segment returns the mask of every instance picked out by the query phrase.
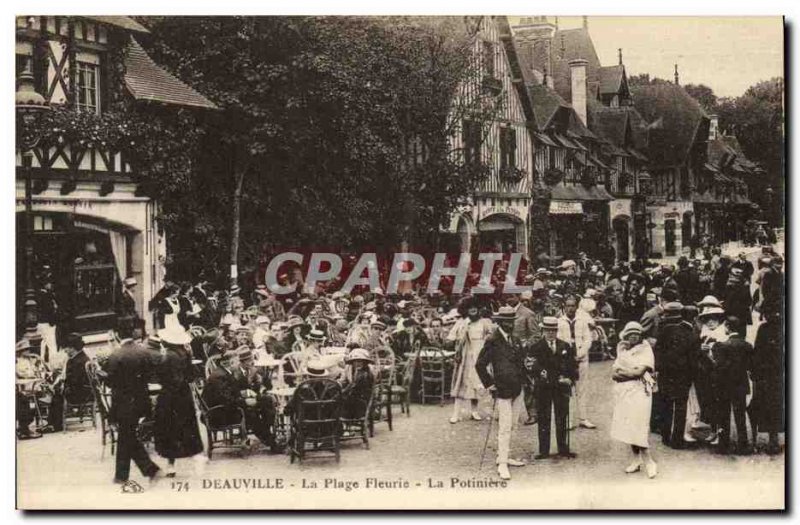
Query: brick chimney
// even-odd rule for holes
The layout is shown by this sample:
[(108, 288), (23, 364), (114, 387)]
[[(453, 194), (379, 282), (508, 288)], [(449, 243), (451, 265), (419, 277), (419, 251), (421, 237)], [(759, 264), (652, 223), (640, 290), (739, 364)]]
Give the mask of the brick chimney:
[(587, 123), (587, 93), (586, 68), (588, 61), (584, 59), (574, 59), (569, 62), (571, 77), (571, 103), (576, 113), (580, 118), (585, 126)]

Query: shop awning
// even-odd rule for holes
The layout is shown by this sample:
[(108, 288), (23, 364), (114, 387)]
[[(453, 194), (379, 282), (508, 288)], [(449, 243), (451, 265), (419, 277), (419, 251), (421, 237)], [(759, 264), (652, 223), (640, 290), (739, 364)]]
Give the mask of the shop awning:
[(562, 183), (555, 186), (552, 190), (552, 200), (571, 201), (610, 201), (614, 199), (603, 186), (596, 185), (588, 187), (581, 184), (567, 186)]
[(574, 201), (552, 200), (550, 203), (549, 213), (552, 215), (583, 215), (583, 208), (582, 203), (578, 201)]

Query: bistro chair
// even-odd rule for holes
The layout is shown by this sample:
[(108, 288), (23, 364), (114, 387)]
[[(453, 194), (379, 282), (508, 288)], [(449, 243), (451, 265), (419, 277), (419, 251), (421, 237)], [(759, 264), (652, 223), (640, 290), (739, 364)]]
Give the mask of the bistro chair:
[(392, 384), (391, 389), (392, 403), (401, 405), (401, 413), (405, 413), (410, 418), (410, 396), (411, 386), (417, 367), (417, 363), (419, 356), (419, 350), (409, 355), (403, 367), (396, 384)]
[(447, 383), (446, 379), (447, 373), (447, 361), (443, 352), (440, 348), (434, 347), (423, 347), (420, 352), (419, 357), (420, 370), (421, 374), (420, 397), (422, 403), (425, 404), (428, 399), (438, 399), (440, 406), (444, 404), (446, 393)]
[[(214, 449), (236, 449), (242, 454), (249, 449), (248, 439), (244, 411), (238, 407), (224, 407), (220, 405), (209, 408), (203, 399), (200, 390), (196, 384), (190, 384), (194, 400), (200, 412), (200, 419), (206, 428), (208, 448), (207, 453), (208, 459), (212, 459)], [(227, 415), (231, 410), (238, 415), (231, 421), (227, 421)]]
[(342, 389), (338, 382), (324, 378), (313, 378), (303, 382), (296, 388), (289, 406), (287, 408), (290, 412), (290, 436), (289, 440), (290, 462), (294, 464), (295, 458), (301, 463), (308, 452), (332, 452), (338, 463), (340, 459), (340, 439), (341, 423), (340, 418)]
[(100, 419), (101, 427), (101, 437), (102, 447), (101, 459), (105, 449), (106, 443), (110, 441), (111, 455), (114, 455), (116, 446), (118, 433), (116, 423), (111, 421), (110, 417), (111, 401), (111, 393), (100, 377), (102, 373), (96, 361), (90, 360), (85, 365), (90, 387), (95, 401)]
[(64, 395), (63, 416), (63, 431), (67, 432), (69, 423), (74, 423), (77, 418), (78, 425), (82, 425), (84, 421), (91, 422), (93, 429), (97, 427), (96, 415), (97, 411), (97, 403), (90, 384), (87, 384), (82, 388), (87, 395), (84, 401), (76, 403), (71, 403), (66, 395)]
[[(395, 383), (396, 365), (395, 355), (391, 348), (387, 345), (375, 349), (372, 353), (374, 359), (377, 372), (376, 382), (373, 388), (373, 401), (371, 409), (372, 418), (372, 422), (382, 420), (384, 407), (386, 411), (385, 418), (388, 424), (389, 430), (393, 431), (393, 424), (391, 407), (392, 401), (392, 387)], [(372, 434), (372, 423), (371, 425), (371, 436)]]

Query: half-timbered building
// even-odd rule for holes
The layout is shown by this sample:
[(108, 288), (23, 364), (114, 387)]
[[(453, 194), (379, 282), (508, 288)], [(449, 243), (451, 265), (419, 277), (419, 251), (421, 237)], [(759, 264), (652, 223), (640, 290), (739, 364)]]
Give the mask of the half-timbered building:
[[(42, 286), (45, 280), (52, 282), (58, 309), (56, 320), (59, 330), (77, 331), (86, 334), (105, 331), (114, 326), (118, 315), (122, 280), (133, 277), (138, 282), (133, 291), (137, 314), (151, 327), (148, 302), (162, 285), (167, 242), (158, 225), (158, 203), (138, 191), (131, 163), (122, 150), (100, 141), (75, 140), (67, 118), (65, 129), (49, 131), (63, 133), (56, 142), (41, 143), (29, 151), (16, 151), (16, 202), (18, 231), (23, 233), (26, 177), (30, 176), (33, 220), (33, 273), (36, 286)], [(17, 76), (32, 82), (49, 106), (78, 115), (87, 113), (100, 115), (110, 110), (112, 98), (122, 97), (131, 105), (165, 105), (165, 112), (176, 105), (212, 109), (215, 105), (153, 62), (136, 41), (149, 31), (133, 19), (119, 16), (21, 16), (16, 18), (16, 52)], [(24, 286), (25, 279), (20, 272), (17, 279), (18, 286)], [(25, 261), (24, 254), (18, 253), (18, 260)], [(25, 271), (22, 263), (17, 272)]]

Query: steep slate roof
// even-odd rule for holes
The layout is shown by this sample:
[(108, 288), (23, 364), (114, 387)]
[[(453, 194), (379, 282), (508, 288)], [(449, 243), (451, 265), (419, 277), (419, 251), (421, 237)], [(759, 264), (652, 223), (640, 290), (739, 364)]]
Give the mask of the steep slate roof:
[(130, 17), (122, 16), (82, 16), (82, 18), (90, 19), (102, 23), (115, 26), (130, 31), (142, 33), (149, 33), (149, 30)]
[(625, 70), (623, 65), (616, 65), (614, 66), (604, 66), (599, 69), (599, 90), (601, 94), (615, 94), (619, 92), (622, 87)]
[(538, 130), (544, 131), (557, 112), (561, 108), (572, 108), (567, 102), (554, 91), (541, 84), (536, 85), (530, 85), (526, 88), (533, 103), (534, 113), (536, 118), (535, 122)]
[(650, 122), (660, 121), (661, 124), (650, 129), (648, 141), (648, 156), (654, 164), (665, 166), (681, 165), (686, 162), (695, 140), (704, 141), (703, 131), (707, 132), (709, 119), (696, 101), (681, 87), (674, 84), (664, 83), (632, 87), (632, 95), (635, 107), (644, 119)]
[(571, 75), (569, 61), (576, 59), (585, 59), (588, 63), (586, 67), (587, 82), (588, 86), (587, 92), (588, 98), (596, 97), (600, 82), (599, 73), (601, 66), (594, 46), (587, 28), (568, 29), (555, 31), (551, 49), (553, 65), (553, 80), (555, 90), (565, 99), (571, 101)]
[(599, 135), (609, 139), (614, 145), (621, 146), (625, 146), (626, 130), (629, 123), (629, 113), (621, 108), (610, 108), (602, 107), (588, 113), (588, 120), (590, 128)]
[(156, 64), (146, 53), (139, 43), (131, 36), (125, 60), (125, 85), (135, 100), (154, 101), (169, 104), (216, 109), (216, 105), (205, 97)]
[(499, 37), (504, 46), (509, 65), (512, 81), (521, 103), (526, 121), (532, 124), (536, 122), (535, 110), (526, 86), (533, 81), (528, 72), (526, 67), (521, 64), (518, 53), (508, 20), (506, 16), (499, 16), (494, 19), (498, 30)]

